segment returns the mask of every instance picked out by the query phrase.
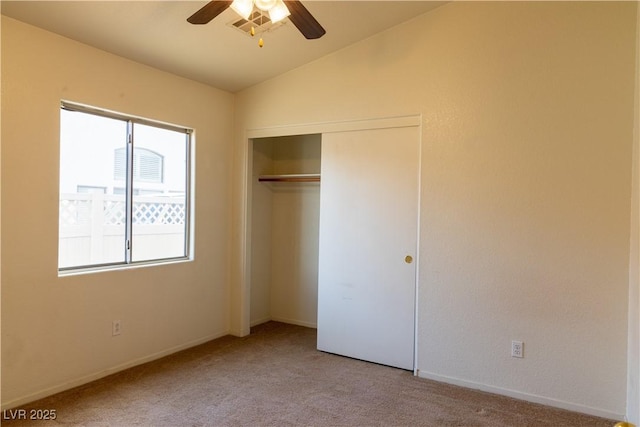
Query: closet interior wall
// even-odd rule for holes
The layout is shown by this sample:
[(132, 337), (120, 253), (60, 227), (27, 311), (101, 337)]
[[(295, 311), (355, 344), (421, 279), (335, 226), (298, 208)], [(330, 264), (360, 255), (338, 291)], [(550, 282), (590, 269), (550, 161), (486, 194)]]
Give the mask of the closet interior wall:
[(320, 173), (321, 149), (321, 134), (254, 139), (252, 159), (251, 226), (251, 300), (250, 321), (252, 326), (272, 320), (316, 328), (317, 322), (318, 246), (320, 199), (320, 183), (282, 182), (259, 182), (259, 176), (266, 175)]

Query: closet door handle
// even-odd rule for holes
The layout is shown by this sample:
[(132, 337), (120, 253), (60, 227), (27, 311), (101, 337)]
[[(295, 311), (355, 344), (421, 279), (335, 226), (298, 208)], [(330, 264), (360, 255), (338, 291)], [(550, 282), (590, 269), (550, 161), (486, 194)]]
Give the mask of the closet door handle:
[(413, 257), (409, 255), (407, 255), (404, 260), (406, 262), (404, 263), (411, 264), (413, 261)]

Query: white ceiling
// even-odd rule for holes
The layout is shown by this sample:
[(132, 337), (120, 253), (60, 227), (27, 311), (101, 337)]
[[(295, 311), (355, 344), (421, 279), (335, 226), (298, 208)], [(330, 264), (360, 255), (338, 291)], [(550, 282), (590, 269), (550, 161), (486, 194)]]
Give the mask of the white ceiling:
[(132, 60), (232, 92), (236, 92), (312, 61), (439, 6), (444, 2), (426, 1), (321, 1), (303, 0), (304, 5), (328, 32), (318, 40), (306, 40), (293, 24), (287, 20), (284, 25), (263, 35), (265, 46), (259, 48), (256, 40), (227, 25), (239, 17), (229, 8), (206, 25), (192, 25), (185, 20), (208, 1), (10, 1), (2, 0), (0, 4), (2, 14)]

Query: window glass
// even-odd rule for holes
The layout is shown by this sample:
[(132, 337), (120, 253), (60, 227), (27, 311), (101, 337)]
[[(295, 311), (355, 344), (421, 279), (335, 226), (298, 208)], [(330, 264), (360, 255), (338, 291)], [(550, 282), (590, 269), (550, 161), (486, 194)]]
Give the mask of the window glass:
[(61, 110), (59, 230), (58, 268), (116, 263), (125, 261), (125, 195), (109, 194), (104, 191), (87, 191), (90, 189), (107, 188), (112, 176), (112, 167), (106, 159), (112, 159), (114, 150), (126, 148), (127, 122), (74, 111)]
[[(184, 252), (185, 245), (186, 195), (186, 148), (187, 140), (184, 133), (143, 125), (136, 125), (134, 137), (136, 142), (133, 158), (134, 163), (133, 198), (133, 236), (132, 261), (143, 261), (181, 256)], [(134, 171), (137, 164), (139, 168), (138, 172)]]
[(96, 267), (181, 258), (188, 257), (189, 160), (190, 130), (168, 126), (79, 106), (64, 103), (61, 112), (60, 161), (59, 270)]

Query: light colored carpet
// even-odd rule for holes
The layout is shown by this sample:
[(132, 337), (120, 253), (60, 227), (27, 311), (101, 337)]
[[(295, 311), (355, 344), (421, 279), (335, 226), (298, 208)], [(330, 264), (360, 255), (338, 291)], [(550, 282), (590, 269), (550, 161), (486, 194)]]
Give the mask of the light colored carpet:
[(253, 328), (250, 337), (225, 337), (131, 369), (33, 403), (24, 408), (57, 409), (56, 421), (3, 421), (6, 426), (30, 425), (45, 426), (63, 425), (94, 426), (519, 426), (613, 426), (615, 422), (418, 378), (410, 372), (316, 351), (316, 330), (273, 321)]

